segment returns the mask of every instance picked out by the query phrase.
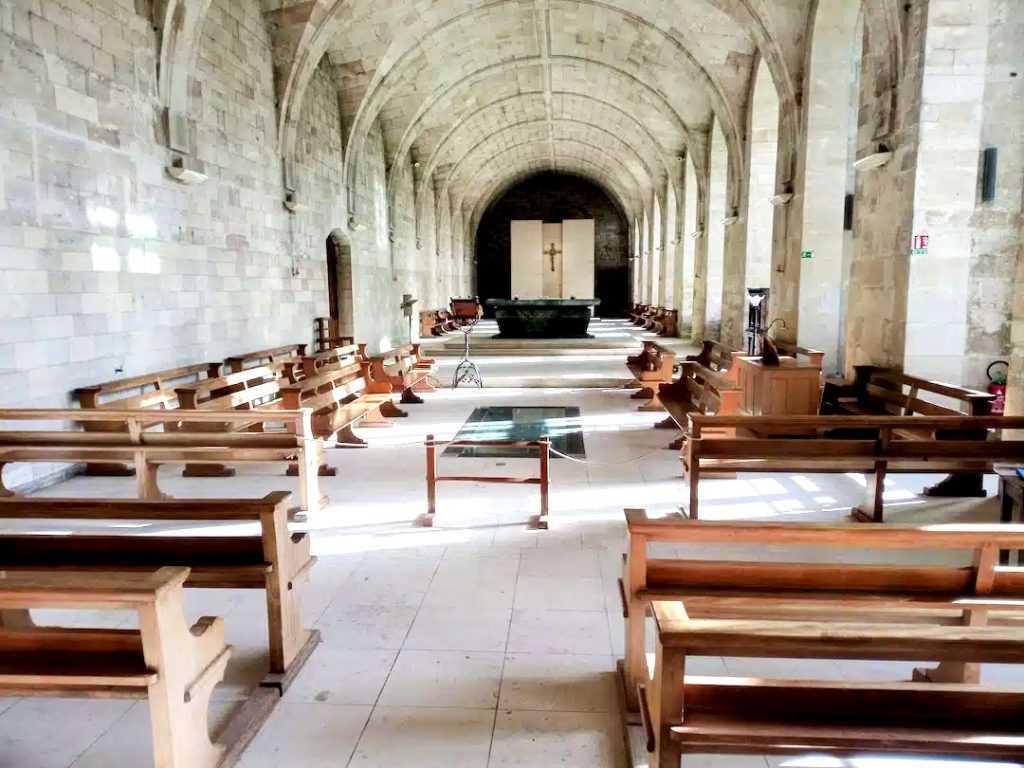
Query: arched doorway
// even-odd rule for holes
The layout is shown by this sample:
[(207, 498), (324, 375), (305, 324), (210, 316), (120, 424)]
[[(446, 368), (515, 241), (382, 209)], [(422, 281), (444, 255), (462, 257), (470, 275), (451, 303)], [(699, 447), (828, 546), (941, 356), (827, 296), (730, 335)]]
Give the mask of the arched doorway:
[(329, 315), (331, 322), (331, 335), (354, 337), (352, 265), (351, 246), (345, 233), (337, 228), (326, 239)]

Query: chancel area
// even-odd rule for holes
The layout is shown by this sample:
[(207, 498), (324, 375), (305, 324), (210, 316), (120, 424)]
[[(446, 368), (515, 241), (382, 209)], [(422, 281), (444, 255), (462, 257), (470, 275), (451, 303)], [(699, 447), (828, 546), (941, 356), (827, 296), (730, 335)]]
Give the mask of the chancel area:
[(0, 768), (1024, 768), (1024, 18), (1014, 0), (0, 0)]

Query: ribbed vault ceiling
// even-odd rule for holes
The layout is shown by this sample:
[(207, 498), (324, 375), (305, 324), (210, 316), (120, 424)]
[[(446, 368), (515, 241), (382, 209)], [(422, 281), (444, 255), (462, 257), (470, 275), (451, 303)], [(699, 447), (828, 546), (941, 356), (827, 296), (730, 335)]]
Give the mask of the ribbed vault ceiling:
[(278, 60), (279, 80), (286, 102), (303, 89), (303, 73), (327, 55), (337, 83), (347, 135), (346, 175), (351, 185), (369, 133), (379, 124), (383, 136), (390, 196), (410, 158), (416, 161), (417, 205), (424, 206), (434, 190), (437, 206), (448, 204), (472, 214), (515, 180), (541, 170), (573, 172), (601, 184), (634, 216), (649, 200), (650, 190), (663, 188), (687, 149), (700, 164), (709, 127), (717, 119), (732, 147), (737, 147), (750, 80), (759, 52), (770, 68), (784, 105), (791, 94), (788, 57), (803, 37), (810, 0), (403, 0), (265, 0), (277, 12), (290, 9), (301, 21), (281, 36), (290, 42), (293, 63)]

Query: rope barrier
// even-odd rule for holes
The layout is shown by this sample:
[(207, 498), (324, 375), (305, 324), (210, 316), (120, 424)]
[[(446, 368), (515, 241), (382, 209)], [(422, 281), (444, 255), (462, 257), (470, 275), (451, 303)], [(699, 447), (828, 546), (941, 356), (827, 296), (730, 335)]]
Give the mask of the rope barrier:
[[(599, 467), (608, 467), (623, 466), (636, 463), (658, 455), (662, 455), (666, 452), (661, 448), (627, 460), (614, 462), (600, 462), (582, 459), (568, 455), (551, 447), (551, 453), (575, 463)], [(398, 448), (420, 446), (426, 445), (425, 440), (393, 444), (375, 445), (374, 448)], [(326, 447), (327, 450), (366, 449), (365, 445), (337, 443)], [(447, 446), (454, 442), (461, 442), (454, 440), (434, 440), (434, 446)]]

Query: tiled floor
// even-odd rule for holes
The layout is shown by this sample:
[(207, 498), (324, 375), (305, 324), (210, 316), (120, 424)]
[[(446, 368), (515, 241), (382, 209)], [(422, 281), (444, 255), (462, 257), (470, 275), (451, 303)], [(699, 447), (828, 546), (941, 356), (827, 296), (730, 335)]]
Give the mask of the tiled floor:
[[(339, 476), (321, 481), (331, 504), (308, 522), (319, 559), (303, 603), (308, 622), (323, 632), (323, 642), (242, 759), (243, 768), (312, 768), (322, 766), (438, 768), (619, 768), (625, 765), (613, 676), (614, 661), (622, 652), (622, 626), (616, 582), (624, 540), (622, 508), (641, 505), (654, 512), (673, 511), (684, 496), (676, 453), (663, 449), (674, 434), (651, 428), (657, 414), (641, 414), (623, 390), (501, 390), (437, 392), (392, 430), (363, 430), (372, 447), (329, 451)], [(526, 530), (526, 519), (537, 511), (537, 492), (517, 487), (457, 484), (442, 486), (434, 530), (411, 524), (425, 509), (423, 436), (452, 437), (475, 406), (481, 404), (578, 405), (582, 411), (589, 464), (554, 461), (551, 531)], [(0, 699), (0, 768), (134, 768), (151, 764), (145, 702)], [(706, 482), (702, 488), (703, 515), (710, 519), (841, 520), (860, 494), (857, 479), (841, 476), (755, 476)], [(211, 717), (219, 721), (263, 674), (265, 618), (262, 592), (188, 591), (189, 613), (223, 615), (236, 652)], [(995, 520), (995, 501), (926, 501), (917, 495), (927, 478), (903, 476), (887, 486), (891, 521)], [(243, 469), (232, 479), (186, 479), (166, 467), (163, 489), (178, 497), (255, 496), (276, 489), (294, 489), (294, 480), (257, 469)], [(798, 665), (784, 661), (756, 664), (734, 659), (708, 658), (694, 668), (712, 673), (897, 677), (905, 671), (889, 665)], [(130, 479), (74, 478), (43, 495), (132, 496), (135, 487)], [(472, 474), (534, 471), (532, 460), (445, 458), (444, 471)], [(868, 766), (864, 763), (694, 757), (683, 764), (696, 767)], [(118, 625), (124, 616), (93, 613), (47, 614), (39, 619)], [(1024, 669), (1000, 670), (1001, 681), (1024, 683)]]

